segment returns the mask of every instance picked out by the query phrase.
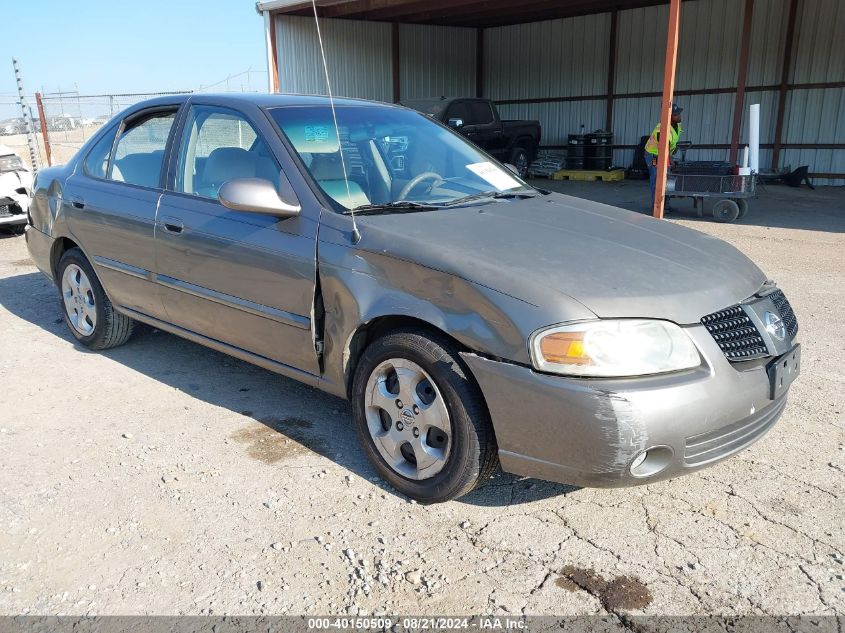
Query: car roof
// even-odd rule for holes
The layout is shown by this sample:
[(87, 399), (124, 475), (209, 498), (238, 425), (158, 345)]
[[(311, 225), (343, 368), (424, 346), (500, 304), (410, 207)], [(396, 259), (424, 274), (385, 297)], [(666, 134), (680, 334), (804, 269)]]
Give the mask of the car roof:
[[(322, 95), (247, 93), (189, 93), (185, 94), (163, 96), (143, 101), (136, 104), (133, 110), (158, 105), (173, 105), (183, 103), (189, 99), (207, 103), (212, 102), (226, 103), (230, 104), (237, 103), (252, 104), (262, 108), (292, 106), (325, 106), (330, 104), (329, 97)], [(368, 105), (372, 106), (395, 107), (393, 104), (361, 99), (345, 97), (334, 97), (334, 105), (339, 106), (359, 106)]]

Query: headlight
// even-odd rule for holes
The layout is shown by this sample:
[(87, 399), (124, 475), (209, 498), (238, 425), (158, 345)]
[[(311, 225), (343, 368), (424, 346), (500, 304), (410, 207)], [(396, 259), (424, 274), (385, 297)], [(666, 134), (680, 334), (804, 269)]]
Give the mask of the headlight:
[(0, 172), (19, 171), (25, 169), (22, 160), (16, 155), (8, 155), (0, 156)]
[(560, 374), (593, 377), (615, 377), (649, 375), (688, 369), (699, 366), (701, 360), (697, 349), (687, 334), (677, 325), (668, 321), (631, 319), (589, 321), (548, 328), (537, 332), (531, 337), (530, 350), (533, 363), (537, 370)]

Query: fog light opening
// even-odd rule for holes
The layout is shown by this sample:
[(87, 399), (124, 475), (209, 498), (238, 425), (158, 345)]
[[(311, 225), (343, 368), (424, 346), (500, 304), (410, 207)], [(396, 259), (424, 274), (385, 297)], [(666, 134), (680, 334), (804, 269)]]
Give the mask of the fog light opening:
[(646, 449), (635, 456), (630, 465), (629, 469), (632, 476), (637, 477), (649, 477), (657, 474), (667, 467), (671, 461), (673, 454), (672, 448), (668, 446), (657, 446)]

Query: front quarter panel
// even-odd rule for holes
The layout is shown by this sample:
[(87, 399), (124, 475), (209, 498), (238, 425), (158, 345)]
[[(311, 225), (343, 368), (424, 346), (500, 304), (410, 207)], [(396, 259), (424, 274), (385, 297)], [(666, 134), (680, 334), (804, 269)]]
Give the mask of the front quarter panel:
[(536, 328), (565, 320), (594, 318), (593, 314), (576, 301), (561, 305), (559, 297), (540, 307), (460, 277), (392, 255), (367, 237), (376, 235), (359, 222), (362, 238), (359, 244), (351, 245), (351, 222), (348, 217), (324, 212), (319, 245), (319, 274), (324, 307), (324, 379), (328, 390), (345, 397), (349, 376), (352, 338), (357, 331), (380, 317), (408, 317), (424, 322), (444, 332), (473, 352), (522, 364), (530, 364), (527, 339)]

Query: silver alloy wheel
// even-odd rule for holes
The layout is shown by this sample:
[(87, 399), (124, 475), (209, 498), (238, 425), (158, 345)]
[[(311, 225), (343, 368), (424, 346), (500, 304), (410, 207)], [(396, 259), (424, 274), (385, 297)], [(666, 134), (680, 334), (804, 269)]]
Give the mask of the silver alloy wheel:
[(92, 286), (85, 272), (77, 265), (71, 263), (66, 267), (62, 277), (62, 296), (64, 306), (71, 324), (76, 331), (84, 336), (88, 336), (93, 332), (97, 322), (96, 307)]
[(410, 479), (421, 480), (428, 479), (441, 471), (446, 464), (451, 450), (452, 428), (445, 402), (435, 383), (420, 366), (409, 360), (396, 358), (382, 362), (371, 374), (367, 382), (365, 412), (369, 432), (378, 451), (392, 469), (399, 474)]

